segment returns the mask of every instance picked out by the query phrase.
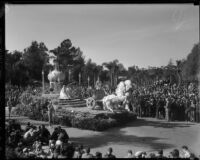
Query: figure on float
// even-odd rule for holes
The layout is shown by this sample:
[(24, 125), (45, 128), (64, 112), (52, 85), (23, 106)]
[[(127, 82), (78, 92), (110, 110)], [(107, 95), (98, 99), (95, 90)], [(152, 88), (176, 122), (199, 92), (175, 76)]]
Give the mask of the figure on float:
[(64, 84), (62, 88), (62, 90), (61, 88), (59, 99), (72, 99), (71, 94), (70, 96), (71, 89), (70, 88), (65, 86)]
[(103, 98), (103, 102), (104, 110), (108, 110), (112, 112), (114, 112), (114, 110), (125, 110), (132, 111), (132, 107), (131, 103), (132, 99), (132, 82), (129, 80), (125, 80), (127, 81), (121, 81), (118, 85), (116, 90), (114, 94), (109, 95)]

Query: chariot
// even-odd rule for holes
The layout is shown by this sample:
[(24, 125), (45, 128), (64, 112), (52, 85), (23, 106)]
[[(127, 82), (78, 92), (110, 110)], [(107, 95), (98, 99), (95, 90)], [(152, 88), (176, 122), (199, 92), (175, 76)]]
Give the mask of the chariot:
[(102, 108), (103, 107), (102, 100), (106, 95), (104, 90), (102, 89), (97, 89), (99, 90), (95, 89), (93, 92), (93, 95), (90, 97), (86, 99), (86, 106), (91, 109), (95, 109), (95, 107), (100, 108)]

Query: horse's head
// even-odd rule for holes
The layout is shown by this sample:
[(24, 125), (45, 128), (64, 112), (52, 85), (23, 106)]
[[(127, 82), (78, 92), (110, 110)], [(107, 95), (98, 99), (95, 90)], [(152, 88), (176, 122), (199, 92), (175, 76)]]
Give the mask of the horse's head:
[(122, 80), (118, 85), (116, 91), (117, 96), (123, 96), (125, 92), (126, 88), (125, 84)]

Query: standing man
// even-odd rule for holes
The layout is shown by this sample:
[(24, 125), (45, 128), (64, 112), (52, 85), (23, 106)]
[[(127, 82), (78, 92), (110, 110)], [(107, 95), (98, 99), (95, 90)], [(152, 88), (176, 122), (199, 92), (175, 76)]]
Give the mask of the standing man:
[(11, 113), (12, 109), (12, 106), (11, 99), (10, 97), (7, 103), (9, 115), (9, 120), (10, 118)]
[(53, 113), (54, 115), (54, 110), (53, 105), (51, 100), (49, 100), (49, 103), (47, 107), (48, 107), (48, 114), (49, 122), (49, 126), (53, 125), (52, 124), (53, 119), (54, 121)]

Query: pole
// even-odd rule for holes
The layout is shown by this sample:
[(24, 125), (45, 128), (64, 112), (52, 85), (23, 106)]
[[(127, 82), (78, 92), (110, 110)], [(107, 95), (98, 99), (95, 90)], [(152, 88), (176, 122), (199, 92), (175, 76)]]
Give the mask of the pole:
[(81, 73), (79, 73), (79, 85), (81, 85)]
[(95, 78), (95, 74), (94, 76), (94, 86), (95, 88), (96, 79)]
[(88, 87), (89, 89), (89, 85), (90, 77), (88, 77)]
[(71, 76), (71, 69), (69, 69), (69, 70), (68, 82), (70, 82)]
[(44, 84), (45, 86), (44, 81), (44, 70), (42, 70), (42, 90), (43, 88), (42, 92), (44, 95)]

